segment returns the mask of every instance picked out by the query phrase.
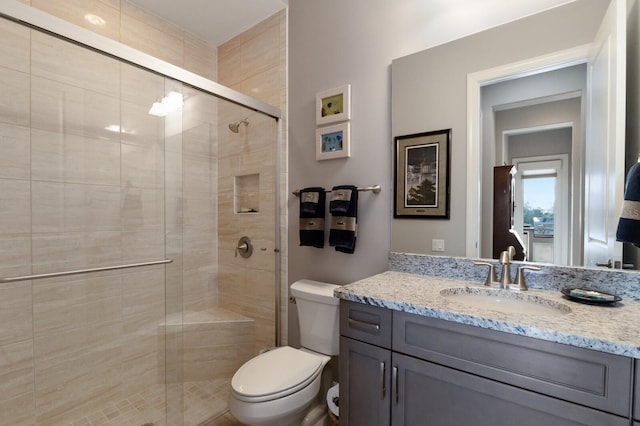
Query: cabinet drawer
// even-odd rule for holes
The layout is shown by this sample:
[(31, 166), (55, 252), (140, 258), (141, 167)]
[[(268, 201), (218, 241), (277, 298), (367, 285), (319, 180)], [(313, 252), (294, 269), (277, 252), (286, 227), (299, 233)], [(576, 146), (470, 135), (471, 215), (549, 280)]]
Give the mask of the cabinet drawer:
[(393, 350), (515, 386), (630, 418), (629, 407), (632, 374), (632, 359), (624, 357), (497, 331), (394, 311)]
[(391, 323), (392, 311), (387, 309), (368, 305), (341, 300), (340, 303), (340, 334), (344, 336), (368, 343), (387, 348), (391, 348)]

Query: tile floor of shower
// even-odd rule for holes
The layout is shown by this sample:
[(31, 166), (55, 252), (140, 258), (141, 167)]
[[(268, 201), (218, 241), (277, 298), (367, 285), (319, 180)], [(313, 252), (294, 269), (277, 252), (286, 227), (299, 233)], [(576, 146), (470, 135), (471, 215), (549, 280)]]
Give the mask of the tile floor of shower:
[[(165, 386), (157, 385), (122, 401), (109, 403), (98, 411), (67, 424), (67, 426), (138, 426), (149, 424), (156, 426), (171, 426), (172, 422), (166, 421)], [(212, 380), (186, 383), (184, 387), (184, 409), (182, 413), (184, 426), (238, 426), (242, 425), (227, 412), (227, 405), (229, 390), (229, 379)]]

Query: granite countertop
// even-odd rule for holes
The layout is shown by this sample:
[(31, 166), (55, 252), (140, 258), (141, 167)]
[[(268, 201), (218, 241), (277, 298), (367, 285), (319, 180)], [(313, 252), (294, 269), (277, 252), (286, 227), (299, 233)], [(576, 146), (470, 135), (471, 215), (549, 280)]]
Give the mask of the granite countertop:
[(560, 303), (569, 307), (572, 311), (558, 315), (540, 315), (517, 313), (505, 313), (462, 303), (439, 293), (444, 289), (468, 287), (475, 291), (488, 289), (479, 282), (391, 271), (383, 273), (358, 281), (335, 290), (334, 295), (342, 299), (455, 322), (599, 351), (636, 358), (640, 358), (640, 300), (626, 300), (610, 305), (589, 305), (575, 302), (566, 298), (557, 290), (530, 289), (526, 292), (516, 292), (518, 297), (540, 297), (552, 304)]

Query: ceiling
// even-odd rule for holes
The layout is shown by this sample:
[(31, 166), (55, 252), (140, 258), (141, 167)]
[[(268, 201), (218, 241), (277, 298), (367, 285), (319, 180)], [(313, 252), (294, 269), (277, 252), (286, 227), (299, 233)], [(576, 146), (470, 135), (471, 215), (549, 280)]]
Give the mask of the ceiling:
[(266, 18), (287, 7), (288, 0), (183, 0), (179, 1), (173, 0), (129, 0), (129, 2), (194, 34), (203, 40), (214, 46), (218, 46), (252, 27)]
[[(217, 47), (288, 6), (290, 0), (127, 0), (133, 4), (180, 27)], [(407, 20), (424, 22), (425, 31), (434, 26), (442, 26), (440, 32), (447, 33), (451, 22), (456, 22), (460, 28), (473, 27), (473, 23), (486, 18), (488, 15), (503, 16), (505, 22), (576, 0), (500, 0), (397, 0), (399, 6), (407, 10)], [(498, 17), (498, 22), (503, 19)]]

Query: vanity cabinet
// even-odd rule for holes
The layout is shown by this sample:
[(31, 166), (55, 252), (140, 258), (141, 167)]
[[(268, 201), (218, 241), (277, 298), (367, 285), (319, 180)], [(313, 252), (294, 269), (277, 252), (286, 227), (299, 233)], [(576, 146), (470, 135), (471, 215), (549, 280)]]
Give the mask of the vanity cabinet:
[[(353, 426), (366, 425), (410, 425), (423, 424), (438, 425), (467, 424), (490, 425), (630, 425), (632, 359), (452, 322), (341, 300), (340, 391), (340, 424)], [(360, 320), (348, 317), (364, 308), (370, 318), (389, 316), (388, 321), (366, 326), (360, 324), (359, 334), (365, 326), (374, 334), (386, 334), (383, 328), (390, 327), (390, 339), (368, 336), (369, 343), (351, 333)]]
[(339, 420), (341, 426), (348, 425), (384, 426), (390, 424), (391, 406), (391, 351), (392, 311), (367, 305), (340, 301), (340, 355), (339, 360), (340, 382), (340, 413)]

